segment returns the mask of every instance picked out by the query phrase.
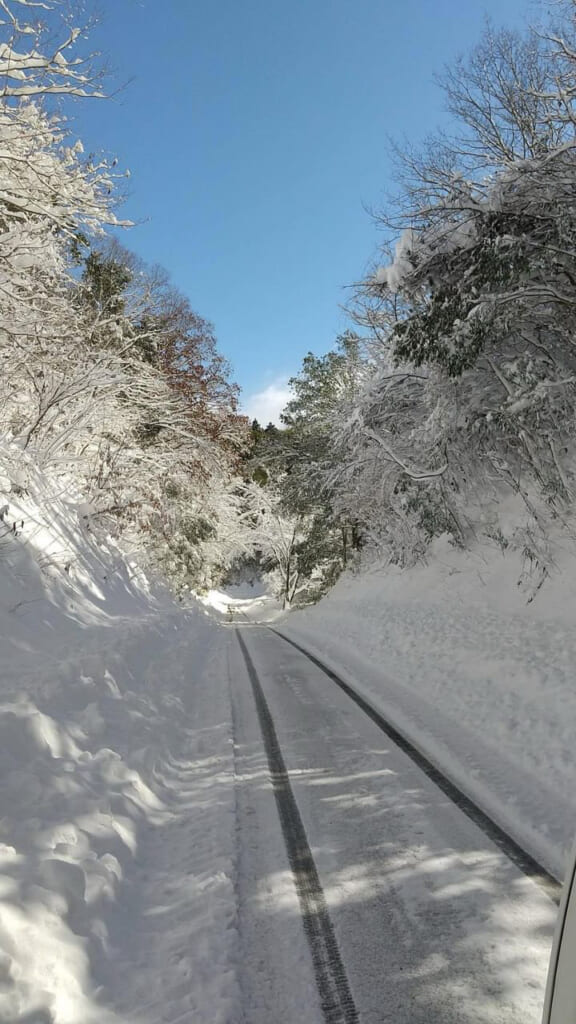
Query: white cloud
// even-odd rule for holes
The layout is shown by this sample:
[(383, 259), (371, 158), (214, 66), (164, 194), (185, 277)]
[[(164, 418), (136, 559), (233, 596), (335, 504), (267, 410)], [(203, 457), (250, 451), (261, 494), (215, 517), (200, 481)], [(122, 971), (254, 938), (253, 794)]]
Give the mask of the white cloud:
[(242, 403), (244, 412), (251, 420), (256, 418), (263, 427), (270, 422), (280, 425), (280, 414), (291, 397), (292, 393), (288, 386), (288, 378), (280, 378), (262, 390), (246, 397)]

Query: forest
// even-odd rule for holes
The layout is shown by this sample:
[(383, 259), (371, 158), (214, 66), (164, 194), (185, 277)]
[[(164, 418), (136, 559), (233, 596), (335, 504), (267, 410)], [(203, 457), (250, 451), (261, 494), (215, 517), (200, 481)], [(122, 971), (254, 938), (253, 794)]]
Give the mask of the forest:
[[(107, 103), (105, 74), (97, 59), (81, 53), (86, 32), (70, 25), (59, 4), (5, 1), (0, 26), (0, 269), (1, 309), (0, 482), (4, 491), (26, 491), (27, 467), (33, 464), (58, 479), (90, 529), (112, 533), (151, 572), (168, 579), (176, 592), (201, 591), (222, 580), (266, 573), (285, 606), (314, 602), (347, 569), (358, 568), (368, 556), (406, 567), (424, 559), (435, 537), (447, 535), (454, 546), (467, 548), (484, 536), (522, 553), (531, 595), (543, 585), (554, 561), (550, 535), (574, 536), (576, 357), (576, 22), (573, 4), (567, 0), (551, 8), (553, 20), (523, 32), (487, 27), (475, 48), (437, 76), (454, 128), (430, 135), (423, 144), (394, 146), (397, 191), (373, 216), (381, 240), (379, 258), (349, 292), (348, 327), (325, 355), (308, 354), (294, 378), (281, 426), (248, 422), (212, 325), (173, 285), (162, 267), (147, 265), (124, 244), (133, 229), (120, 215), (127, 174), (114, 161), (83, 152), (65, 105), (91, 97)], [(511, 525), (500, 513), (511, 496), (522, 511)]]

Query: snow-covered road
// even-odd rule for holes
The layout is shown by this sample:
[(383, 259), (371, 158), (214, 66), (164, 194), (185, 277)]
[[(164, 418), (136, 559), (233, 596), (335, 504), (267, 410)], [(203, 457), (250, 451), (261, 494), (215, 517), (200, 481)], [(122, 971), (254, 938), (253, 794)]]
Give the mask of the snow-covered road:
[[(545, 978), (555, 914), (554, 904), (494, 844), (320, 669), (267, 628), (241, 629), (247, 660), (233, 631), (228, 631), (236, 767), (239, 925), (242, 954), (240, 977), (245, 1021), (251, 1024), (361, 1020), (365, 1024), (388, 1021), (398, 1024), (469, 1022), (535, 1023), (540, 1020)], [(294, 852), (288, 849), (279, 813), (287, 788), (294, 796), (344, 970), (344, 991), (351, 993), (353, 1004), (323, 1012), (317, 986), (326, 996), (314, 951), (316, 929), (310, 927), (310, 906), (305, 912), (294, 881)], [(266, 749), (251, 676), (255, 675), (271, 720), (273, 739), (289, 780), (270, 774), (270, 736)]]
[[(124, 561), (113, 542), (95, 536), (59, 494), (38, 477), (31, 494), (10, 505), (13, 521), (25, 519), (28, 532), (5, 548), (0, 590), (0, 1024), (303, 1024), (392, 1022), (538, 1024), (555, 910), (545, 893), (459, 807), (400, 739), (399, 731), (559, 878), (573, 827), (574, 627), (560, 617), (509, 614), (482, 603), (449, 564), (444, 588), (433, 565), (408, 579), (391, 573), (347, 579), (316, 608), (285, 616), (268, 593), (252, 586), (180, 605)], [(397, 728), (385, 731), (333, 679), (345, 679)], [(71, 576), (57, 565), (74, 564)]]

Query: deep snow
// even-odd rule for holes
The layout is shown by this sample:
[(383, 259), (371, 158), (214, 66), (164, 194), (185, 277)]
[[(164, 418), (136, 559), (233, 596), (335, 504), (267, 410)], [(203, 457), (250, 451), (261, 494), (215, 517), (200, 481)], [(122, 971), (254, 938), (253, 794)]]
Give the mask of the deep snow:
[(516, 552), (503, 552), (496, 543), (485, 542), (471, 552), (458, 551), (443, 537), (432, 546), (427, 564), (404, 571), (389, 565), (342, 578), (333, 591), (315, 607), (293, 614), (278, 627), (313, 650), (363, 692), (557, 877), (562, 878), (576, 828), (576, 762), (573, 755), (576, 720), (576, 558), (566, 547), (558, 549), (558, 569), (535, 594), (526, 584), (525, 568)]
[(12, 461), (3, 480), (0, 561), (0, 1021), (69, 1024), (190, 1020), (209, 1023), (233, 1019), (239, 999), (235, 885), (234, 771), (227, 673), (222, 646), (213, 641), (218, 627), (199, 611), (183, 610), (158, 588), (154, 589), (109, 538), (97, 537), (79, 499), (38, 474), (22, 455), (17, 462), (22, 493), (7, 490), (16, 475)]
[[(243, 963), (247, 938), (262, 957), (280, 945), (302, 983), (297, 995), (287, 982), (283, 997), (287, 1008), (293, 995), (300, 1020), (313, 999), (305, 948), (259, 743), (249, 722), (235, 725), (230, 689), (244, 685), (238, 665), (229, 661), (233, 632), (218, 626), (269, 622), (313, 648), (364, 691), (558, 875), (572, 835), (576, 804), (572, 747), (576, 718), (573, 677), (576, 565), (548, 581), (528, 606), (514, 556), (487, 545), (467, 556), (438, 541), (428, 565), (403, 573), (390, 568), (345, 578), (317, 607), (285, 616), (264, 588), (216, 591), (184, 609), (148, 580), (99, 527), (80, 497), (45, 478), (19, 453), (0, 474), (0, 887), (0, 1020), (6, 1024), (158, 1024), (186, 1020), (213, 1024), (242, 1020), (248, 992), (265, 1013), (270, 986)], [(261, 821), (261, 841), (254, 845), (254, 822)], [(316, 854), (321, 861), (328, 848), (319, 837)], [(252, 911), (266, 906), (266, 926)], [(341, 894), (330, 889), (331, 905), (338, 906)]]

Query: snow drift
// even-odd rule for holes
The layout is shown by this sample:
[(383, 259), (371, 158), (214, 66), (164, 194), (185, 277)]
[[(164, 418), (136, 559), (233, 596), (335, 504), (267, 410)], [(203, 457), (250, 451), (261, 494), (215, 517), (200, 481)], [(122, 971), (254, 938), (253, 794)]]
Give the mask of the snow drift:
[(228, 1020), (237, 995), (235, 909), (233, 894), (233, 771), (226, 680), (213, 639), (216, 627), (203, 613), (182, 609), (127, 561), (111, 539), (98, 535), (97, 521), (74, 493), (43, 477), (23, 455), (13, 452), (5, 461), (0, 489), (0, 1021), (69, 1024), (186, 1019), (209, 1022)]

